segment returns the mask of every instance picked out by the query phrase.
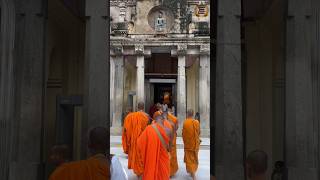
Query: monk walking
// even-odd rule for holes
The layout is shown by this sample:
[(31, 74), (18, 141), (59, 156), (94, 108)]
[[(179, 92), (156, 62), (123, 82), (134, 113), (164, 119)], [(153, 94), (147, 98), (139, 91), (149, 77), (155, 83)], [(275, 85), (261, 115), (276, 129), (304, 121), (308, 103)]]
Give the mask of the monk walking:
[(170, 176), (170, 162), (169, 158), (170, 154), (170, 138), (172, 135), (171, 129), (164, 126), (164, 119), (161, 114), (155, 117), (155, 122), (148, 126), (138, 139), (137, 141), (137, 145), (139, 149), (140, 159), (143, 166), (143, 171), (142, 180), (168, 180)]
[(194, 111), (190, 108), (187, 112), (187, 117), (183, 125), (182, 133), (184, 145), (184, 153), (185, 151), (184, 157), (184, 161), (186, 165), (186, 169), (188, 173), (192, 176), (193, 180), (195, 180), (196, 179), (195, 174), (197, 170), (198, 166), (198, 154), (200, 143), (200, 128), (199, 121), (194, 119), (193, 120)]
[(88, 147), (90, 151), (91, 155), (90, 159), (73, 162), (63, 164), (56, 169), (50, 177), (49, 180), (110, 180), (110, 162), (109, 157), (106, 156), (106, 152), (109, 145), (106, 143), (106, 139), (109, 138), (108, 132), (106, 128), (102, 127), (96, 127), (89, 132), (89, 138)]
[(173, 114), (172, 109), (169, 109), (169, 111), (167, 115), (167, 118), (171, 125), (173, 129), (172, 148), (171, 146), (170, 156), (171, 154), (170, 163), (170, 177), (175, 175), (175, 174), (178, 170), (177, 154), (176, 147), (176, 142), (177, 134), (176, 132), (178, 128), (178, 119)]
[(162, 105), (159, 103), (156, 104), (157, 111), (152, 115), (153, 117), (153, 119), (155, 119), (157, 115), (158, 116), (162, 114)]
[(122, 138), (122, 143), (124, 151), (124, 152), (128, 154), (128, 169), (133, 169), (134, 173), (139, 177), (142, 173), (143, 171), (143, 167), (139, 161), (137, 161), (137, 140), (140, 135), (147, 126), (150, 118), (148, 114), (144, 112), (144, 103), (139, 101), (138, 106), (138, 110), (139, 111), (128, 114), (124, 121), (123, 133)]

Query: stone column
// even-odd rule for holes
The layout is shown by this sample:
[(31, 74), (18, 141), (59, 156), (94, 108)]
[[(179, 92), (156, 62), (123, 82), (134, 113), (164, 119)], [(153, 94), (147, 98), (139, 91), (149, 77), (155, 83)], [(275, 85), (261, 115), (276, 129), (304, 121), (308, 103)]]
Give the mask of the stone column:
[(115, 100), (114, 95), (115, 97), (115, 89), (114, 91), (115, 87), (115, 58), (114, 56), (110, 56), (110, 125), (111, 127), (113, 125), (112, 121), (113, 123), (114, 112), (113, 114), (115, 107)]
[(286, 94), (286, 121), (285, 126), (286, 130), (285, 149), (285, 157), (288, 173), (288, 179), (293, 180), (298, 180), (302, 179), (315, 180), (319, 179), (319, 113), (319, 76), (319, 40), (320, 35), (319, 16), (319, 1), (308, 1), (308, 3), (313, 2), (311, 8), (303, 1), (288, 0), (287, 32), (286, 53), (286, 74), (285, 78)]
[(111, 57), (110, 61), (111, 59), (110, 65), (112, 65), (110, 69), (111, 71), (111, 78), (113, 78), (110, 82), (110, 101), (112, 98), (112, 102), (110, 102), (110, 107), (111, 105), (112, 110), (110, 114), (112, 114), (112, 127), (120, 127), (121, 125), (122, 115), (123, 111), (123, 107), (124, 77), (124, 63), (123, 48), (121, 47), (114, 47), (114, 51), (112, 56)]
[[(1, 111), (1, 116), (5, 116), (7, 121), (11, 121), (9, 126), (5, 126), (5, 131), (9, 136), (6, 137), (7, 145), (5, 153), (9, 153), (6, 159), (10, 160), (9, 169), (5, 168), (7, 176), (1, 179), (17, 180), (22, 178), (26, 180), (43, 179), (43, 151), (43, 119), (45, 88), (45, 69), (46, 65), (45, 50), (45, 43), (46, 11), (38, 1), (30, 1), (26, 3), (18, 1), (11, 1), (2, 0), (1, 11), (6, 11), (12, 13), (10, 21), (6, 22), (9, 26), (15, 26), (10, 30), (16, 33), (14, 35), (10, 32), (4, 40), (10, 40), (11, 45), (6, 43), (0, 48), (6, 48), (4, 45), (10, 45), (7, 48), (12, 48), (15, 57), (9, 56), (6, 64), (2, 64), (0, 68), (5, 68), (4, 77), (0, 76), (8, 81), (4, 82), (7, 86), (2, 87), (3, 81), (0, 88), (6, 89), (1, 94), (1, 101), (11, 101), (9, 102), (4, 102), (8, 107), (5, 108), (5, 115)], [(14, 100), (11, 92), (12, 84), (14, 80)], [(14, 68), (14, 79), (10, 74)], [(3, 156), (3, 151), (1, 151), (0, 156)], [(10, 1), (11, 7), (8, 6)], [(13, 110), (14, 116), (11, 115)], [(4, 95), (9, 97), (2, 97)], [(14, 64), (12, 61), (14, 58)]]
[(82, 147), (83, 152), (82, 154), (82, 158), (86, 158), (86, 145), (85, 140), (87, 137), (88, 130), (92, 127), (100, 126), (109, 128), (110, 107), (109, 106), (110, 95), (109, 78), (109, 63), (108, 61), (110, 53), (109, 48), (108, 34), (109, 28), (109, 19), (105, 18), (109, 16), (109, 9), (107, 5), (108, 2), (103, 0), (97, 0), (95, 1), (86, 1), (86, 40), (85, 51), (86, 55), (85, 62), (85, 81), (84, 85), (85, 89), (84, 100), (84, 119), (83, 126)]
[(187, 45), (185, 44), (180, 44), (182, 45), (178, 45), (177, 49), (178, 61), (178, 68), (177, 87), (177, 106), (176, 104), (177, 110), (177, 117), (179, 120), (179, 129), (181, 132), (183, 123), (186, 117), (186, 105), (187, 107), (186, 100), (186, 69), (185, 71), (186, 61)]
[(209, 136), (210, 118), (210, 67), (210, 55), (209, 57), (210, 51), (210, 46), (211, 45), (207, 44), (205, 45), (201, 45), (200, 48), (200, 60), (199, 81), (199, 109), (200, 113), (201, 127), (204, 131), (200, 132), (204, 135)]
[(240, 24), (241, 10), (241, 0), (224, 0), (219, 2), (218, 7), (217, 32), (217, 43), (216, 78), (216, 93), (215, 116), (215, 139), (214, 150), (216, 175), (217, 179), (229, 180), (244, 179), (244, 172), (243, 161), (244, 157), (243, 150), (243, 134), (242, 130), (243, 126), (242, 109), (242, 92), (241, 59), (241, 39), (240, 34), (241, 28)]
[(13, 126), (17, 120), (15, 117), (15, 92), (14, 94), (15, 88), (14, 55), (15, 27), (15, 19), (16, 21), (14, 5), (12, 1), (0, 0), (1, 13), (0, 18), (1, 25), (0, 38), (1, 36), (0, 59), (0, 179), (8, 179), (10, 162), (14, 154), (16, 145), (12, 142), (14, 135), (19, 130), (15, 129), (11, 129), (15, 126)]
[(142, 101), (143, 102), (145, 101), (145, 97), (144, 88), (145, 88), (144, 81), (145, 80), (144, 73), (144, 46), (142, 45), (136, 45), (135, 47), (135, 51), (137, 55), (136, 68), (137, 66), (137, 80), (136, 85), (137, 99), (137, 103)]

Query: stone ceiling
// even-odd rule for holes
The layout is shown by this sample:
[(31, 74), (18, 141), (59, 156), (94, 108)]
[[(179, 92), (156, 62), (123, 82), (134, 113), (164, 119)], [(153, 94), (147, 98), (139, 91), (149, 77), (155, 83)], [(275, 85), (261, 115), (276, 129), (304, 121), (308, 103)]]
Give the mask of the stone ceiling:
[(274, 1), (282, 1), (280, 0), (243, 0), (244, 16), (245, 18), (252, 19), (258, 18), (264, 15), (267, 10), (268, 12), (268, 10)]

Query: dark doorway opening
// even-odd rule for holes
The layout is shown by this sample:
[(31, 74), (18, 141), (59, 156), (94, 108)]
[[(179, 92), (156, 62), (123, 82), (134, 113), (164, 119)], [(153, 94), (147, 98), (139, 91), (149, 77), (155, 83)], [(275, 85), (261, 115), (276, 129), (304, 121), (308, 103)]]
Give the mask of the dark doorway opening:
[(169, 83), (156, 83), (154, 89), (154, 103), (158, 103), (164, 104), (164, 103), (168, 105), (168, 107), (171, 107), (172, 104), (174, 104), (173, 89), (173, 84)]

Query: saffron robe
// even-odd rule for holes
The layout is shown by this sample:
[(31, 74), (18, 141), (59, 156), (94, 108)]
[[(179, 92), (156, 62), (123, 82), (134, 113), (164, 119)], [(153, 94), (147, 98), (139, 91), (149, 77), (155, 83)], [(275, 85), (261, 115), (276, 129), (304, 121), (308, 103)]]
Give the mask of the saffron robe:
[[(154, 128), (150, 124), (137, 140), (137, 144), (139, 149), (140, 157), (144, 168), (142, 178), (142, 180), (169, 180), (170, 172), (170, 165), (169, 154), (167, 150), (161, 142)], [(155, 124), (163, 138), (166, 144), (169, 144), (170, 139), (167, 135), (165, 129), (157, 123), (152, 123)]]
[(163, 113), (160, 111), (156, 111), (153, 115), (153, 119), (157, 119), (155, 118)]
[(122, 138), (122, 143), (124, 151), (127, 152), (128, 156), (128, 169), (133, 169), (134, 173), (138, 176), (142, 174), (143, 168), (141, 164), (136, 160), (138, 155), (137, 154), (137, 149), (136, 142), (141, 133), (142, 133), (147, 126), (148, 125), (149, 117), (145, 112), (138, 111), (138, 112), (131, 113), (125, 118), (124, 127), (124, 132)]
[(107, 158), (103, 159), (103, 155), (101, 154), (99, 158), (98, 155), (92, 157), (86, 160), (77, 161), (75, 162), (65, 163), (57, 168), (51, 175), (49, 179), (50, 180), (109, 180), (110, 178), (110, 167)]
[(170, 113), (168, 113), (168, 119), (172, 125), (173, 127), (173, 136), (171, 149), (170, 154), (170, 176), (173, 176), (178, 170), (177, 154), (176, 147), (176, 141), (177, 135), (176, 131), (178, 126), (178, 120), (175, 116)]
[(197, 171), (198, 165), (198, 155), (200, 144), (200, 125), (198, 120), (190, 119), (187, 118), (184, 122), (182, 131), (182, 135), (184, 144), (184, 153), (185, 151), (184, 157), (184, 161), (186, 165), (186, 169), (188, 173), (194, 173)]

